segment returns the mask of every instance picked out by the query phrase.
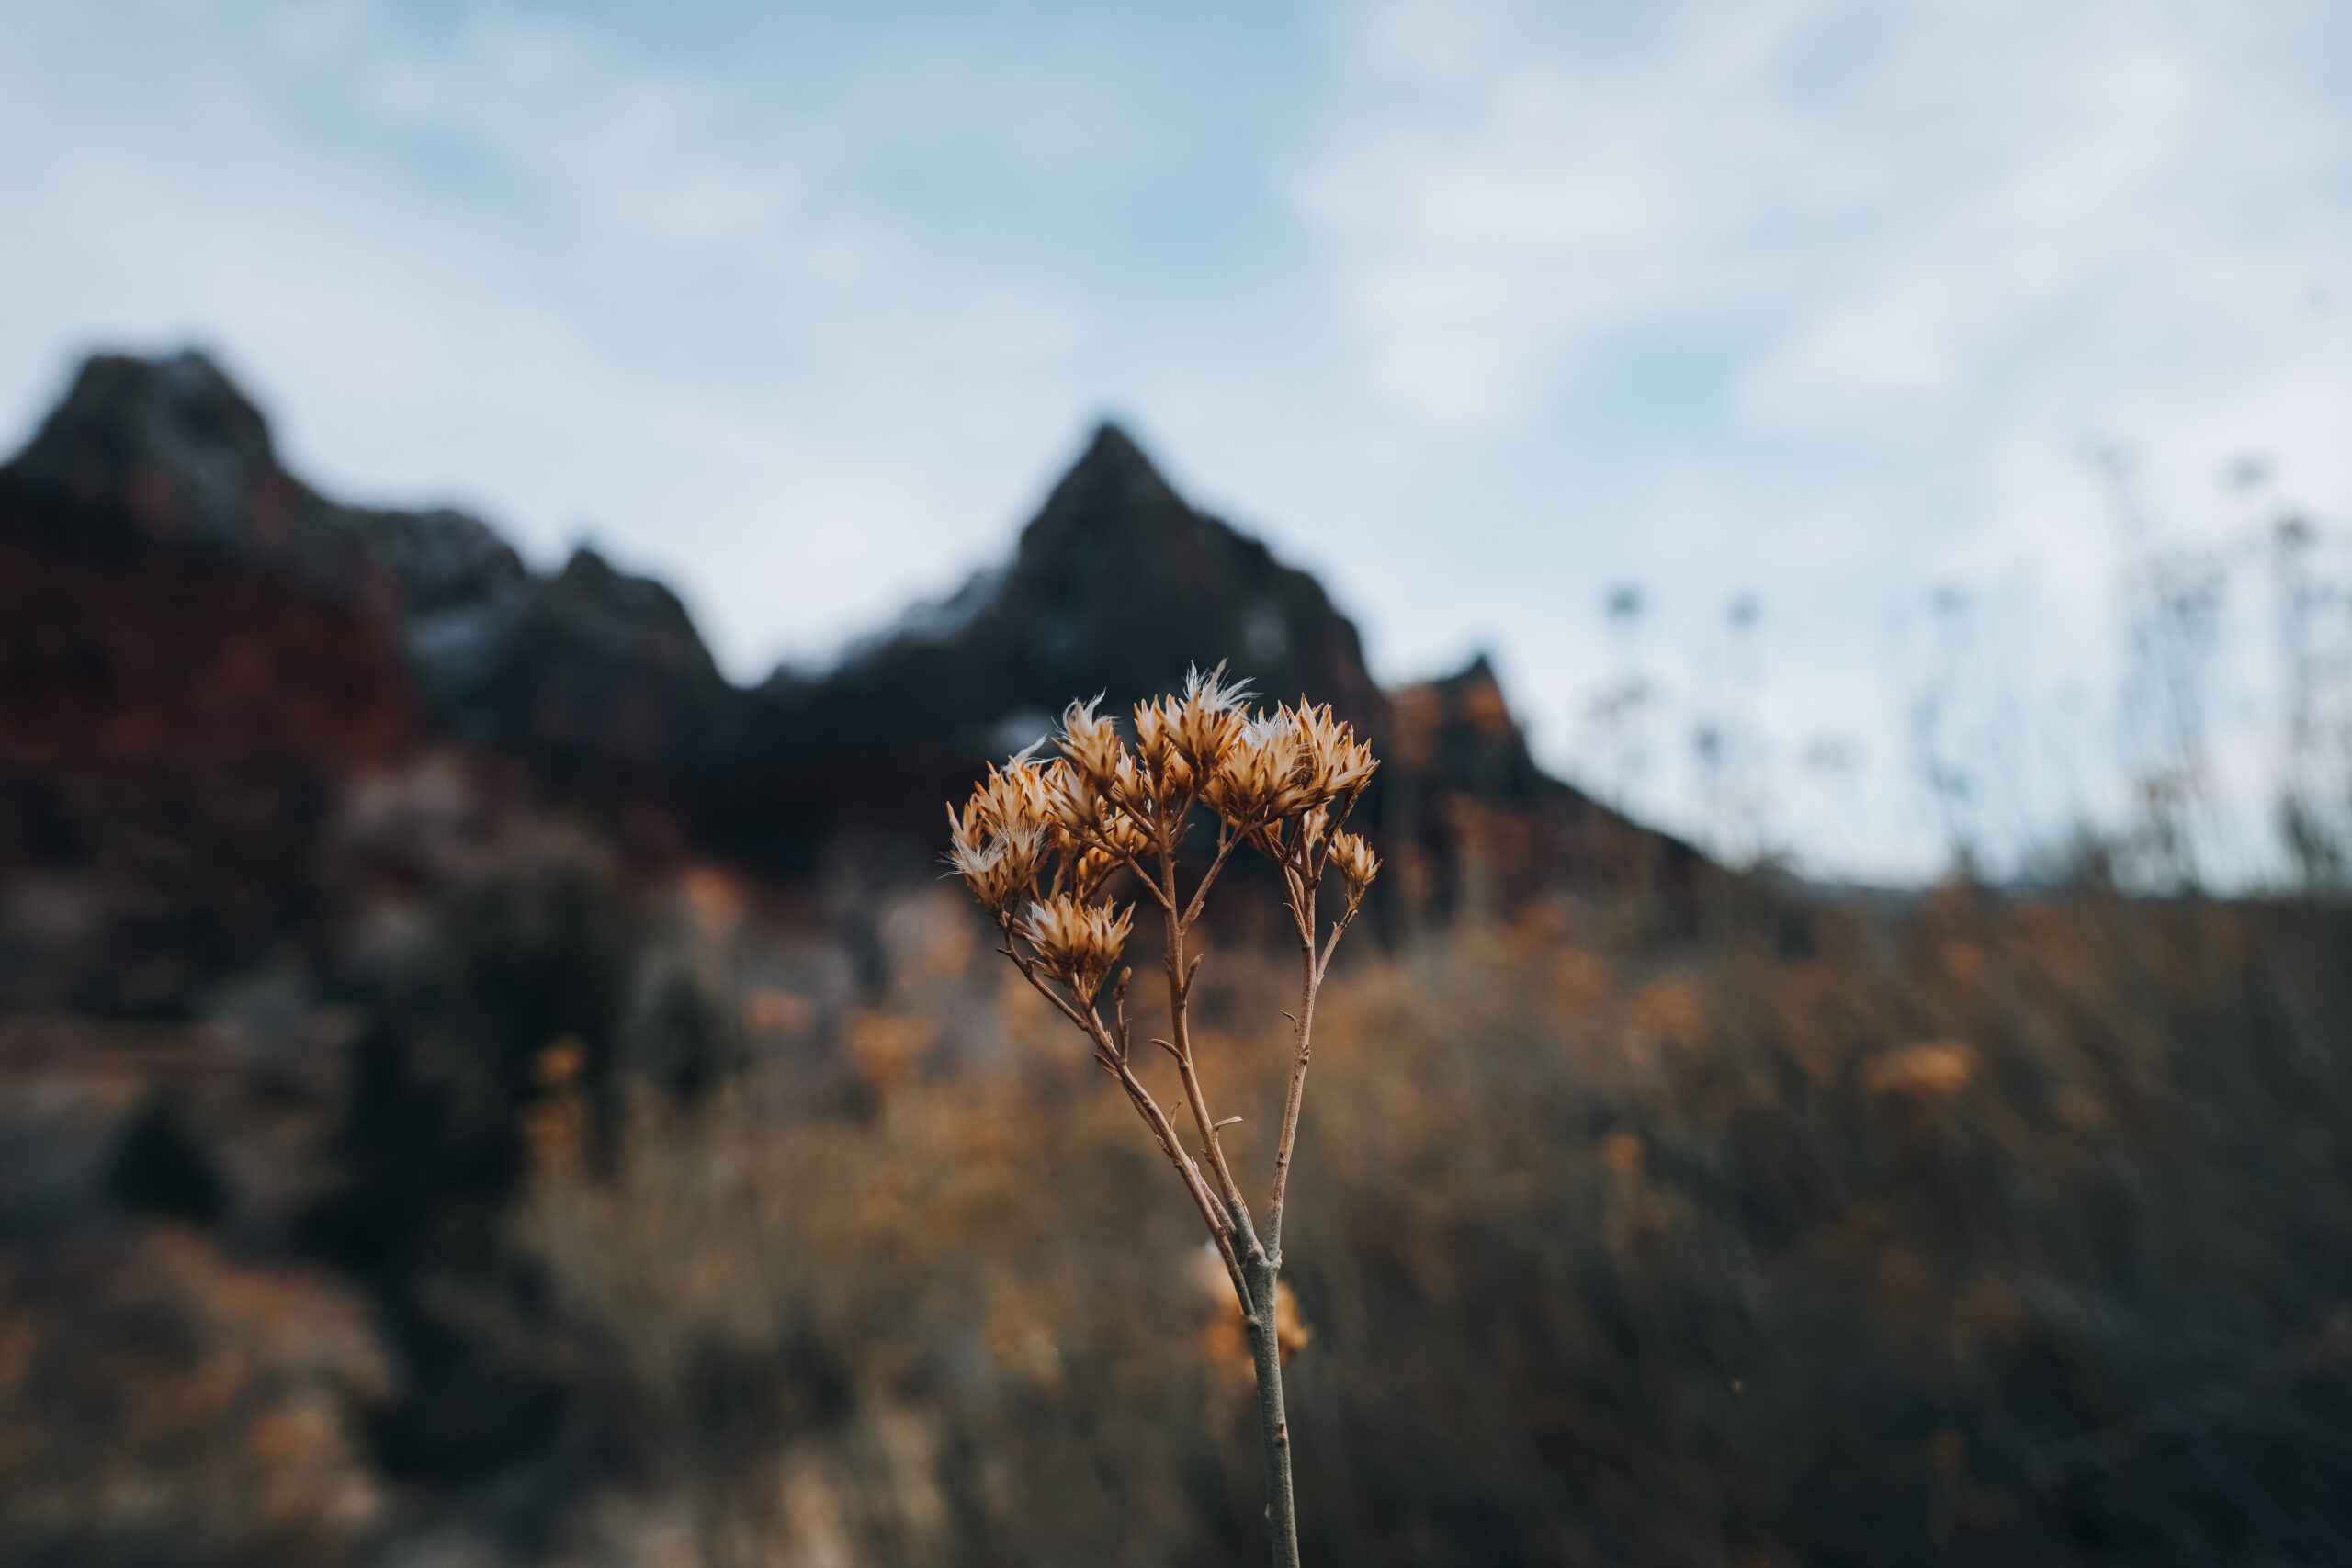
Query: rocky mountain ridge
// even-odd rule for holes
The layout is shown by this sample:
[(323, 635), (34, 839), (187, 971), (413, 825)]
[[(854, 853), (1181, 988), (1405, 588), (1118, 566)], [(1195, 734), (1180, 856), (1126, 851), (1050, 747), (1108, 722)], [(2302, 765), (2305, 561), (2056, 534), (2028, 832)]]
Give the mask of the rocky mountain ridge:
[[(534, 576), (512, 547), (482, 521), (448, 509), (405, 511), (345, 506), (324, 498), (281, 465), (264, 416), (208, 356), (193, 350), (157, 360), (94, 355), (26, 447), (0, 471), (0, 540), (47, 558), (100, 555), (197, 579), (230, 574), (285, 601), (319, 606), (349, 618), (356, 640), (391, 637), (428, 730), (469, 743), (526, 751), (550, 762), (657, 773), (706, 764), (741, 731), (739, 696), (720, 676), (683, 607), (662, 584), (619, 572), (584, 548), (553, 577)], [(218, 628), (210, 642), (245, 643), (249, 660), (267, 663), (282, 680), (298, 677), (302, 661), (276, 649), (250, 620)], [(11, 660), (13, 682), (39, 682), (41, 670)]]
[[(1391, 759), (1365, 814), (1428, 910), (1514, 905), (1544, 885), (1611, 878), (1631, 860), (1683, 878), (1700, 863), (1687, 847), (1629, 825), (1536, 768), (1487, 666), (1392, 695), (1366, 670), (1357, 630), (1315, 579), (1178, 496), (1124, 431), (1105, 423), (1023, 532), (1012, 559), (814, 674), (784, 671), (749, 690), (726, 681), (675, 594), (581, 549), (555, 574), (537, 575), (487, 524), (459, 512), (356, 508), (328, 500), (285, 468), (259, 410), (209, 357), (194, 350), (158, 359), (95, 355), (22, 452), (0, 469), (0, 592), (46, 610), (0, 633), (0, 757), (23, 763), (135, 754), (370, 755), (431, 736), (514, 755), (590, 789), (657, 797), (713, 848), (779, 873), (808, 872), (844, 833), (901, 843), (927, 860), (940, 800), (964, 788), (980, 765), (1042, 735), (1071, 694), (1104, 691), (1114, 710), (1175, 684), (1188, 666), (1226, 660), (1267, 695), (1330, 701)], [(145, 714), (145, 741), (115, 743), (125, 710)], [(122, 606), (174, 603), (172, 615)]]

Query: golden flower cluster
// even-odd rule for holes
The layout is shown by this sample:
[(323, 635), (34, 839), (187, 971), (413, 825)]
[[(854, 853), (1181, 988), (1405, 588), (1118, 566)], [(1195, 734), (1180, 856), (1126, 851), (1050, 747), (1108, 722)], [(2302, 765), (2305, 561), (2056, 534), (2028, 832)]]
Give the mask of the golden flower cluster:
[(1377, 767), (1370, 750), (1326, 706), (1301, 703), (1252, 715), (1250, 689), (1218, 669), (1189, 672), (1182, 692), (1142, 702), (1132, 710), (1132, 744), (1093, 702), (1072, 703), (1064, 714), (1056, 759), (1041, 758), (1035, 746), (989, 772), (959, 813), (950, 806), (951, 864), (1008, 934), (1020, 937), (1045, 970), (1091, 999), (1129, 934), (1131, 911), (1114, 913), (1102, 896), (1106, 882), (1124, 866), (1156, 883), (1146, 857), (1173, 857), (1194, 807), (1205, 805), (1222, 819), (1226, 833), (1252, 844), (1311, 888), (1327, 863), (1345, 882), (1351, 905), (1359, 901), (1380, 863), (1362, 837), (1337, 830)]

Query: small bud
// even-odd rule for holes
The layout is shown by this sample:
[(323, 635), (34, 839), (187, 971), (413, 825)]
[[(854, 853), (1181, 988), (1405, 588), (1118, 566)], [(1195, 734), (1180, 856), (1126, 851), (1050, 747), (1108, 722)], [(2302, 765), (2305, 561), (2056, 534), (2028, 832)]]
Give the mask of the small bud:
[(1332, 837), (1328, 863), (1339, 871), (1346, 885), (1351, 904), (1357, 902), (1378, 872), (1381, 863), (1365, 839), (1354, 833), (1342, 832)]
[(1327, 807), (1318, 806), (1302, 815), (1298, 819), (1299, 839), (1302, 849), (1310, 854), (1321, 845), (1329, 823), (1329, 813)]

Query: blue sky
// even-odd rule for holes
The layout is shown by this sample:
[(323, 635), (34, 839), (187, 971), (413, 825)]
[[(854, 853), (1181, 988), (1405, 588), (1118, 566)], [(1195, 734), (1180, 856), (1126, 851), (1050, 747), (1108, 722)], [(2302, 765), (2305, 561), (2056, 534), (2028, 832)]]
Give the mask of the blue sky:
[[(84, 349), (211, 344), (266, 403), (298, 468), (351, 499), (471, 505), (548, 563), (582, 537), (682, 588), (731, 672), (813, 659), (995, 558), (1099, 416), (1125, 420), (1185, 491), (1325, 576), (1393, 682), (1493, 649), (1546, 760), (1735, 850), (1783, 846), (1811, 867), (1883, 876), (1932, 870), (1947, 838), (1917, 769), (1921, 694), (1945, 693), (1946, 744), (1995, 760), (1968, 808), (1996, 850), (2125, 806), (2119, 604), (2133, 551), (2238, 544), (2282, 506), (2352, 522), (2352, 10), (2336, 0), (1953, 0), (1626, 4), (670, 6), (17, 0), (0, 13), (1, 428), (26, 431)], [(2213, 791), (2251, 821), (2278, 717), (2257, 570), (2233, 575), (2213, 694)], [(1638, 668), (1656, 698), (1614, 725), (1593, 717), (1594, 693)], [(2126, 451), (2134, 535), (2087, 450)], [(1645, 584), (1645, 616), (1612, 632), (1601, 602), (1615, 582)], [(1710, 773), (1690, 743), (1707, 722), (1733, 738)], [(2268, 478), (2223, 482), (2254, 454)]]

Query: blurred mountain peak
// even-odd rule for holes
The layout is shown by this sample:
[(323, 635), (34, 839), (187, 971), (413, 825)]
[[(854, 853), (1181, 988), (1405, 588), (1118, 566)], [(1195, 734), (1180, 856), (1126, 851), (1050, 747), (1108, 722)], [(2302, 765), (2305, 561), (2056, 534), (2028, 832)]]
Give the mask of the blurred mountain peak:
[(1328, 701), (1391, 760), (1364, 817), (1401, 853), (1448, 870), (1406, 877), (1433, 907), (1505, 908), (1548, 881), (1601, 874), (1629, 842), (1642, 858), (1687, 866), (1692, 852), (1630, 827), (1542, 772), (1484, 656), (1457, 674), (1390, 694), (1370, 674), (1357, 628), (1314, 575), (1182, 496), (1122, 425), (1100, 423), (1008, 553), (944, 602), (920, 606), (819, 674), (780, 673), (752, 692), (725, 680), (676, 594), (582, 547), (556, 572), (536, 573), (491, 526), (456, 511), (356, 508), (324, 498), (282, 468), (263, 413), (209, 355), (193, 348), (156, 359), (94, 355), (22, 454), (0, 469), (0, 756), (368, 755), (423, 733), (512, 752), (604, 790), (671, 801), (718, 845), (780, 865), (813, 867), (832, 841), (898, 842), (926, 866), (940, 800), (966, 789), (978, 766), (1037, 740), (1070, 700), (1104, 693), (1111, 712), (1180, 685), (1188, 668), (1225, 664), (1269, 702)]
[(80, 367), (68, 391), (7, 468), (26, 490), (82, 507), (121, 504), (157, 528), (182, 529), (216, 539), (231, 533), (245, 514), (258, 482), (284, 479), (266, 419), (209, 354), (193, 346), (153, 360), (117, 353), (93, 354)]
[(980, 570), (947, 600), (918, 607), (888, 631), (855, 647), (835, 670), (808, 682), (782, 677), (766, 687), (811, 756), (892, 751), (912, 738), (972, 759), (1012, 750), (1035, 738), (1069, 700), (1105, 691), (1112, 711), (1180, 684), (1188, 667), (1227, 663), (1272, 700), (1312, 694), (1375, 734), (1385, 726), (1385, 701), (1365, 665), (1357, 629), (1312, 575), (1280, 561), (1262, 541), (1189, 505), (1121, 426), (1104, 422), (1023, 529), (1010, 562)]
[[(265, 693), (248, 693), (254, 722), (226, 721), (166, 671), (211, 670), (203, 686), (220, 687), (218, 660), (281, 682), (332, 663), (311, 644), (332, 635), (355, 648), (390, 641), (401, 668), (368, 672), (378, 687), (404, 678), (413, 696), (370, 698), (386, 714), (419, 698), (435, 730), (461, 740), (520, 750), (550, 761), (654, 773), (702, 766), (741, 742), (747, 701), (722, 679), (684, 608), (663, 584), (622, 571), (584, 547), (553, 578), (537, 575), (491, 526), (457, 510), (355, 508), (325, 499), (281, 466), (265, 414), (209, 354), (192, 347), (153, 359), (117, 354), (92, 355), (26, 448), (0, 469), (0, 548), (18, 551), (17, 578), (49, 587), (44, 614), (63, 626), (41, 662), (25, 666), (22, 707), (89, 705), (74, 682), (96, 679), (147, 694), (142, 733), (176, 738), (205, 730), (288, 745)], [(188, 611), (169, 620), (118, 615), (135, 581), (169, 598), (176, 584)], [(330, 634), (311, 611), (343, 616)], [(73, 598), (58, 594), (76, 561)], [(370, 736), (400, 729), (389, 719), (368, 729)]]
[(1097, 425), (1081, 454), (1055, 486), (1055, 497), (1069, 491), (1070, 502), (1099, 512), (1109, 502), (1183, 503), (1139, 444), (1118, 422), (1105, 420)]
[(1096, 429), (1084, 452), (1056, 484), (1039, 512), (1023, 532), (1012, 576), (1052, 579), (1060, 592), (1103, 592), (1115, 586), (1105, 574), (1173, 565), (1180, 557), (1198, 554), (1199, 535), (1233, 533), (1226, 525), (1197, 513), (1176, 491), (1133, 438), (1116, 423), (1103, 422)]
[(50, 456), (86, 439), (106, 438), (135, 442), (162, 453), (205, 449), (231, 454), (249, 461), (275, 461), (274, 446), (266, 418), (206, 350), (192, 346), (153, 359), (115, 353), (94, 354), (83, 362), (65, 397), (49, 415), (21, 457)]
[(1156, 469), (1138, 444), (1118, 421), (1105, 418), (1098, 423), (1091, 437), (1086, 450), (1073, 468), (1073, 472), (1093, 467), (1123, 467), (1148, 471), (1157, 480)]

